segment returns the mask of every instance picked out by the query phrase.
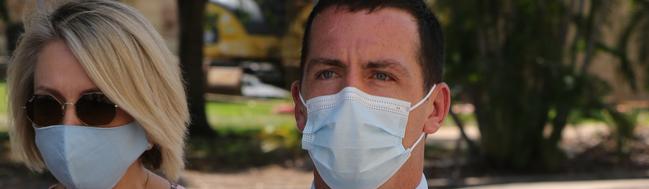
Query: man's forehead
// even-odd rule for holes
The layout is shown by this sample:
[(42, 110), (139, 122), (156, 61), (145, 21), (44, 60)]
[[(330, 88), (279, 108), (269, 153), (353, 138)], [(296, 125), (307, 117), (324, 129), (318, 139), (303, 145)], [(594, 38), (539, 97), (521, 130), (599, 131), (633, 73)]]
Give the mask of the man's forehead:
[[(343, 61), (351, 56), (362, 56), (355, 58), (360, 58), (363, 62), (389, 60), (397, 60), (394, 62), (409, 62), (418, 57), (419, 41), (416, 21), (408, 12), (395, 8), (390, 7), (378, 9), (372, 11), (366, 10), (361, 10), (351, 11), (347, 8), (341, 7), (329, 7), (321, 12), (314, 20), (312, 27), (309, 46), (308, 59), (321, 58), (337, 59)], [(311, 62), (307, 60), (307, 65)]]
[[(405, 29), (416, 29), (417, 27), (416, 19), (409, 13), (407, 11), (391, 7), (382, 7), (374, 9), (364, 9), (352, 10), (345, 6), (332, 6), (325, 9), (314, 18), (314, 24), (320, 22), (328, 23), (331, 22), (342, 24), (349, 23), (356, 23), (360, 22), (370, 24), (381, 24), (393, 26), (399, 26)], [(344, 20), (348, 22), (340, 22)]]

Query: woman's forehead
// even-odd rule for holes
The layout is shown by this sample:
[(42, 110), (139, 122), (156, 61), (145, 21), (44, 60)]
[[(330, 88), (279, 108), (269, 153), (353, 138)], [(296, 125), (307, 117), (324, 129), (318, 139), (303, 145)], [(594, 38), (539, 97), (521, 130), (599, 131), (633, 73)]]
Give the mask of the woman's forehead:
[(52, 41), (54, 42), (47, 43), (38, 55), (38, 57), (34, 73), (34, 89), (36, 93), (40, 90), (53, 91), (57, 91), (61, 96), (66, 98), (75, 96), (84, 91), (96, 89), (97, 87), (88, 76), (86, 72), (70, 50), (63, 41)]

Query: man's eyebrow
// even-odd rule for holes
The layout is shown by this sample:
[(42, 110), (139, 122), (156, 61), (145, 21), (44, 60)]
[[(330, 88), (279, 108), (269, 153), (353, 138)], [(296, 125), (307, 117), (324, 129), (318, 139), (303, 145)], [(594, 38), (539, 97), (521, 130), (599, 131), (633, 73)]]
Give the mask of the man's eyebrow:
[(341, 61), (336, 59), (322, 58), (316, 58), (309, 60), (307, 63), (306, 69), (307, 71), (313, 66), (320, 64), (336, 67), (342, 68), (346, 68), (348, 66)]
[(409, 75), (409, 72), (403, 64), (398, 61), (390, 59), (383, 59), (381, 60), (377, 60), (368, 62), (368, 63), (363, 66), (366, 69), (393, 69), (405, 75)]

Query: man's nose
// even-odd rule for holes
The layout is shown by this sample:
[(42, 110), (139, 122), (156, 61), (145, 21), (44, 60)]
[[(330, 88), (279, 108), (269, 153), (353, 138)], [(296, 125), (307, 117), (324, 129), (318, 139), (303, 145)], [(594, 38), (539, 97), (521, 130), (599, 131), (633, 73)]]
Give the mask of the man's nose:
[(66, 103), (64, 106), (64, 115), (62, 124), (67, 125), (82, 125), (82, 123), (78, 117), (77, 118), (76, 110), (74, 104), (70, 103)]
[(346, 76), (344, 86), (340, 89), (347, 87), (354, 87), (363, 91), (367, 92), (368, 90), (367, 86), (363, 77), (364, 77), (362, 73), (354, 73), (354, 70), (350, 70), (350, 73), (346, 74)]

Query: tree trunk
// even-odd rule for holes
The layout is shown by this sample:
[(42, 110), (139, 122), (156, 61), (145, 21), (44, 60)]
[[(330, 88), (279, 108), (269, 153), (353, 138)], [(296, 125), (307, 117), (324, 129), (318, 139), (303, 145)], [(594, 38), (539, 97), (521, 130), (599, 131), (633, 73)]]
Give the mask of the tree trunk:
[[(451, 31), (446, 32), (450, 40), (447, 44), (451, 46), (450, 52), (465, 53), (459, 54), (462, 64), (455, 64), (464, 67), (456, 70), (474, 70), (475, 74), (460, 73), (456, 75), (475, 75), (470, 81), (471, 101), (476, 107), (475, 112), (481, 136), (479, 146), (486, 165), (491, 168), (516, 171), (525, 170), (552, 170), (557, 167), (560, 156), (557, 146), (547, 145), (543, 132), (546, 125), (551, 118), (549, 113), (555, 109), (560, 100), (567, 97), (557, 95), (557, 89), (563, 88), (563, 73), (562, 57), (561, 40), (556, 40), (564, 38), (562, 30), (565, 22), (555, 22), (565, 17), (561, 1), (545, 1), (528, 4), (517, 1), (486, 0), (477, 2), (478, 6), (470, 6), (466, 4), (455, 4), (458, 11), (453, 21), (469, 20), (474, 28), (464, 28), (468, 25), (461, 23), (450, 26)], [(460, 10), (466, 7), (480, 7), (475, 10)], [(475, 36), (467, 42), (467, 36)]]
[(206, 4), (206, 0), (177, 0), (178, 6), (180, 30), (180, 35), (179, 56), (183, 71), (183, 76), (185, 80), (186, 84), (188, 103), (191, 116), (191, 123), (189, 129), (189, 133), (190, 137), (211, 137), (215, 134), (208, 123), (206, 118), (204, 93), (205, 89), (205, 79), (203, 69), (203, 27), (204, 13)]

